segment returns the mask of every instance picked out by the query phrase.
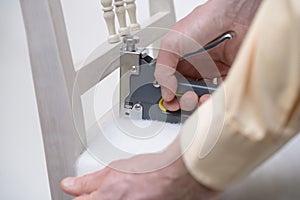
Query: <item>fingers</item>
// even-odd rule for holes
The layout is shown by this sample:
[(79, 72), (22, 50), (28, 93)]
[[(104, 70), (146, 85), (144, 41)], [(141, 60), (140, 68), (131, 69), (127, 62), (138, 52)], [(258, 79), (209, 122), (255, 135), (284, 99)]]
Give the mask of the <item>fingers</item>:
[(181, 109), (187, 111), (191, 111), (195, 109), (198, 104), (198, 99), (199, 99), (198, 95), (194, 92), (193, 91), (189, 91), (187, 92), (181, 97), (179, 102), (180, 104)]
[(102, 183), (102, 181), (107, 172), (107, 169), (106, 169), (90, 174), (80, 177), (69, 177), (64, 179), (61, 183), (61, 187), (63, 190), (65, 192), (71, 195), (76, 196), (82, 195), (85, 194), (89, 194), (93, 192), (99, 188)]
[(73, 199), (74, 200), (92, 200), (90, 195), (81, 195), (83, 196), (79, 196)]
[[(167, 35), (162, 40), (157, 60), (155, 72), (155, 77), (157, 81), (161, 86), (162, 97), (163, 97), (165, 106), (168, 110), (173, 111), (178, 110), (180, 106), (184, 110), (193, 110), (197, 104), (203, 102), (202, 100), (196, 101), (195, 95), (190, 93), (183, 96), (180, 101), (174, 100), (177, 89), (177, 80), (174, 74), (178, 70), (183, 76), (190, 77), (195, 77), (199, 78), (202, 74), (209, 78), (214, 77), (216, 73), (219, 74), (219, 71), (212, 59), (207, 54), (203, 55), (200, 64), (192, 59), (189, 59), (190, 64), (186, 61), (179, 62), (181, 56), (189, 52), (193, 52), (227, 31), (231, 24), (231, 21), (226, 18), (219, 18), (219, 15), (216, 15), (216, 6), (213, 2), (196, 8), (194, 11), (174, 25)], [(197, 67), (193, 69), (195, 63)], [(203, 65), (205, 68), (201, 69)], [(202, 19), (197, 21), (196, 19)]]
[(201, 105), (208, 100), (211, 96), (210, 94), (206, 94), (202, 96), (199, 98), (199, 107)]
[(164, 101), (163, 104), (168, 111), (176, 111), (180, 109), (180, 106), (178, 101), (175, 97), (174, 99), (168, 102)]
[(185, 111), (190, 111), (194, 110), (197, 106), (198, 104), (199, 106), (201, 105), (208, 100), (211, 96), (210, 94), (206, 94), (202, 96), (199, 98), (196, 93), (192, 91), (189, 91), (184, 94), (179, 99), (175, 98), (169, 102), (164, 101), (163, 104), (164, 106), (167, 110), (172, 112), (181, 109)]
[[(100, 190), (98, 190), (88, 195), (82, 195), (75, 198), (72, 200), (98, 200), (103, 199), (107, 199), (109, 198), (104, 198), (104, 195), (101, 195), (101, 194)], [(117, 200), (119, 199), (115, 199), (113, 200)]]
[(109, 173), (109, 174), (102, 178), (103, 182), (101, 186), (97, 186), (97, 188), (92, 192), (88, 194), (82, 194), (73, 199), (74, 200), (120, 200), (124, 199), (124, 193), (128, 192), (127, 184), (126, 183), (122, 177), (122, 174), (118, 173)]
[[(174, 74), (175, 74), (176, 70), (175, 67), (171, 67), (167, 65), (157, 63), (155, 71), (155, 74), (154, 74), (157, 81), (160, 85), (161, 86), (161, 90), (162, 96), (165, 101), (171, 101), (175, 96), (177, 88), (177, 80)], [(163, 62), (165, 61), (160, 61)]]
[[(158, 83), (162, 86), (161, 89), (163, 99), (171, 105), (173, 106), (177, 105), (171, 102), (174, 98), (176, 93), (177, 87), (177, 81), (175, 75), (174, 75), (176, 71), (180, 57), (186, 53), (195, 51), (215, 38), (226, 31), (225, 27), (221, 24), (217, 27), (215, 23), (220, 21), (213, 17), (209, 17), (211, 14), (211, 12), (202, 12), (206, 9), (200, 7), (196, 9), (189, 15), (177, 23), (173, 26), (171, 31), (164, 37), (161, 43), (159, 54), (158, 54), (155, 72), (155, 77)], [(200, 72), (194, 69), (183, 67), (185, 68), (179, 71), (185, 76), (199, 76)], [(204, 19), (196, 22), (194, 21), (198, 18)], [(188, 105), (189, 110), (192, 105)], [(209, 10), (214, 8), (205, 8)], [(201, 30), (201, 34), (199, 34), (199, 30)], [(211, 62), (211, 59), (207, 59)]]

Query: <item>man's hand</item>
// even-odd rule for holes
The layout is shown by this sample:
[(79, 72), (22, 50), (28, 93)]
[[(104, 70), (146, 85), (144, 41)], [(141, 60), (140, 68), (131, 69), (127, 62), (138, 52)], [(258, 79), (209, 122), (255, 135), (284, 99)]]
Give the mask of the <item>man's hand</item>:
[[(168, 162), (174, 158), (174, 151), (180, 152), (178, 142), (166, 152), (159, 154), (153, 154), (137, 156), (127, 160), (123, 160), (112, 163), (112, 165), (100, 171), (80, 177), (70, 177), (63, 180), (61, 184), (62, 189), (67, 193), (76, 196), (73, 200), (157, 200), (202, 200), (210, 200), (216, 197), (219, 193), (219, 192), (211, 190), (197, 182), (188, 172), (181, 157), (171, 163)], [(168, 164), (167, 166), (160, 168), (158, 167), (163, 163)], [(141, 173), (140, 172), (144, 170), (149, 171), (152, 167), (152, 171)], [(122, 169), (122, 172), (116, 169)], [(158, 169), (154, 170), (156, 166)]]
[[(175, 111), (181, 108), (184, 110), (193, 110), (198, 103), (201, 104), (210, 97), (205, 95), (200, 98), (193, 92), (189, 92), (183, 95), (179, 100), (175, 98), (177, 87), (177, 80), (175, 76), (176, 71), (180, 73), (189, 79), (205, 81), (215, 78), (225, 78), (244, 38), (255, 14), (262, 0), (210, 0), (205, 4), (197, 8), (189, 15), (174, 25), (171, 31), (166, 35), (162, 41), (160, 51), (158, 56), (155, 74), (156, 79), (162, 87), (162, 96), (164, 100), (164, 104), (167, 109), (171, 111)], [(200, 48), (228, 31), (232, 31), (236, 33), (235, 38), (213, 49), (206, 54), (197, 55), (192, 58), (186, 60), (180, 61), (180, 57), (187, 53), (192, 52)]]

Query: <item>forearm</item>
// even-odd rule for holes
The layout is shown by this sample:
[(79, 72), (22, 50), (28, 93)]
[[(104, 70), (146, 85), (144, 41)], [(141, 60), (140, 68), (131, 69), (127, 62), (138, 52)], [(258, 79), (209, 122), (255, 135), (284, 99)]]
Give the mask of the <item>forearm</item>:
[[(299, 42), (300, 28), (298, 24), (300, 11), (289, 9), (296, 7), (289, 1), (278, 0), (274, 2), (266, 0), (258, 15), (226, 81), (223, 86), (213, 95), (211, 99), (197, 110), (184, 126), (181, 138), (182, 148), (186, 165), (195, 178), (206, 185), (216, 189), (223, 189), (245, 177), (255, 168), (275, 152), (300, 130), (299, 120), (300, 116), (300, 82), (299, 78), (300, 70), (299, 53), (300, 55)], [(293, 0), (293, 4), (300, 4)]]

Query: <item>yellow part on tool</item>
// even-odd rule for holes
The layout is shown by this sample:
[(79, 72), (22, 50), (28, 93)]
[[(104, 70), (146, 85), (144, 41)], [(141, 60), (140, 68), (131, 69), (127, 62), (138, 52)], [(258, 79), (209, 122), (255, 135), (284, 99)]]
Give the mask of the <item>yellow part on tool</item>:
[(163, 104), (164, 101), (163, 98), (161, 98), (158, 104), (159, 107), (161, 111), (166, 112), (167, 110)]
[[(167, 112), (167, 110), (165, 106), (163, 104), (164, 101), (162, 97), (159, 101), (158, 105), (161, 111), (166, 112)], [(180, 97), (183, 95), (181, 94), (176, 94), (176, 97)]]

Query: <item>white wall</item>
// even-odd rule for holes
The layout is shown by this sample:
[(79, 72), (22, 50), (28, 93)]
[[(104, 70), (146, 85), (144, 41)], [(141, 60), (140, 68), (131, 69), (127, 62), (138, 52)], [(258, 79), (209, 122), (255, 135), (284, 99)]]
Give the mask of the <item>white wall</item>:
[[(0, 132), (1, 136), (0, 143), (0, 200), (18, 200), (22, 199), (39, 200), (46, 200), (50, 199), (42, 140), (33, 85), (23, 22), (20, 7), (18, 0), (0, 0), (0, 109)], [(102, 17), (101, 7), (98, 0), (89, 1), (79, 0), (62, 0), (74, 60), (75, 64), (81, 61), (95, 48), (106, 39), (106, 31)], [(182, 18), (196, 5), (204, 1), (194, 0), (185, 1), (179, 0), (175, 0), (176, 9), (178, 18)], [(147, 0), (138, 0), (138, 11), (140, 21), (144, 21), (147, 17)]]
[(23, 23), (18, 0), (2, 0), (0, 3), (0, 95), (0, 168), (0, 200), (18, 200), (22, 199), (43, 200), (50, 200), (49, 191), (43, 147), (35, 97), (31, 72)]

